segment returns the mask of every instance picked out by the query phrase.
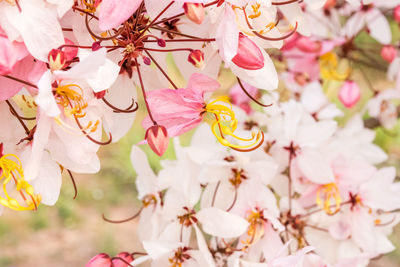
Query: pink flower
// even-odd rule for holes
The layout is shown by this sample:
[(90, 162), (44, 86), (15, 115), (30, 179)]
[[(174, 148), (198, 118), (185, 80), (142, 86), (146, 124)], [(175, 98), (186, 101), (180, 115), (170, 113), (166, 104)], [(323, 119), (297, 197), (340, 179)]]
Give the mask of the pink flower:
[(129, 18), (138, 8), (142, 1), (136, 0), (103, 0), (100, 5), (99, 10), (99, 26), (101, 30), (105, 31), (117, 26)]
[[(195, 73), (190, 78), (186, 88), (181, 88), (176, 90), (172, 89), (164, 89), (151, 91), (148, 93), (147, 100), (151, 111), (155, 120), (159, 125), (163, 125), (167, 130), (169, 136), (171, 137), (180, 135), (192, 129), (202, 121), (202, 113), (205, 106), (204, 93), (208, 92), (212, 92), (219, 88), (220, 84), (216, 81), (204, 75)], [(148, 117), (143, 120), (143, 127), (147, 129), (153, 124)]]
[(352, 108), (359, 100), (361, 96), (361, 93), (360, 89), (357, 84), (353, 81), (346, 81), (340, 89), (339, 92), (339, 98), (342, 104), (347, 108)]
[(15, 42), (11, 42), (5, 34), (3, 33), (1, 27), (0, 29), (0, 74), (2, 75), (7, 74), (11, 72), (16, 63), (24, 58), (28, 55), (28, 52), (24, 44), (25, 43)]

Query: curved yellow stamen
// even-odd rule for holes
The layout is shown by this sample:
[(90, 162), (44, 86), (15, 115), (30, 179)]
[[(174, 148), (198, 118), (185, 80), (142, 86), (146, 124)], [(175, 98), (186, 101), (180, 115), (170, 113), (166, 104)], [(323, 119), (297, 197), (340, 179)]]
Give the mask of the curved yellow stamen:
[[(83, 98), (83, 89), (79, 85), (75, 84), (68, 84), (66, 85), (58, 86), (55, 90), (57, 102), (60, 105), (64, 107), (64, 112), (66, 116), (71, 116), (73, 115), (80, 118), (84, 117), (86, 114), (84, 111), (88, 105)], [(73, 89), (79, 89), (78, 90)]]
[[(260, 132), (251, 134), (252, 138), (243, 138), (236, 135), (234, 133), (237, 128), (238, 122), (232, 109), (232, 106), (227, 96), (221, 96), (206, 105), (203, 111), (213, 114), (214, 118), (210, 119), (209, 122), (211, 124), (211, 128), (212, 132), (217, 139), (222, 145), (238, 149), (242, 149), (254, 147), (260, 140), (262, 136)], [(247, 145), (238, 145), (230, 143), (226, 138), (226, 136), (230, 136), (237, 140), (251, 143)], [(208, 118), (203, 118), (206, 120)]]
[[(14, 210), (20, 211), (25, 210), (32, 210), (36, 209), (41, 200), (41, 195), (35, 195), (33, 187), (25, 180), (22, 165), (20, 159), (16, 155), (12, 154), (5, 154), (0, 159), (0, 180), (3, 180), (3, 186), (4, 197), (0, 196), (0, 204)], [(8, 184), (12, 179), (15, 183), (15, 188), (20, 194), (24, 201), (27, 206), (22, 206), (17, 200), (10, 195), (7, 189)], [(25, 194), (26, 194), (30, 197), (26, 198)]]
[[(340, 210), (341, 204), (341, 199), (339, 190), (336, 184), (335, 183), (331, 183), (321, 186), (317, 191), (316, 198), (316, 202), (319, 207), (325, 211), (328, 215), (332, 215), (336, 213)], [(334, 205), (330, 205), (332, 200), (334, 200)]]
[(350, 74), (350, 68), (348, 68), (345, 72), (341, 73), (338, 72), (338, 60), (337, 55), (331, 52), (328, 52), (320, 57), (320, 70), (322, 78), (329, 80), (333, 80), (342, 81), (346, 80)]

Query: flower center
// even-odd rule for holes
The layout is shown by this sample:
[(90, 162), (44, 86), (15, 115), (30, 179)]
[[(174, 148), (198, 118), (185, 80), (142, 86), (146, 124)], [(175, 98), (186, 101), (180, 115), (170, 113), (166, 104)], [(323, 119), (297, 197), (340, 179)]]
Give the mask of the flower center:
[(267, 221), (268, 220), (264, 218), (264, 213), (263, 215), (264, 210), (257, 208), (255, 208), (255, 209), (251, 211), (249, 215), (247, 216), (247, 220), (250, 224), (247, 231), (248, 238), (242, 242), (245, 246), (244, 248), (248, 247), (258, 241), (264, 234), (264, 226)]

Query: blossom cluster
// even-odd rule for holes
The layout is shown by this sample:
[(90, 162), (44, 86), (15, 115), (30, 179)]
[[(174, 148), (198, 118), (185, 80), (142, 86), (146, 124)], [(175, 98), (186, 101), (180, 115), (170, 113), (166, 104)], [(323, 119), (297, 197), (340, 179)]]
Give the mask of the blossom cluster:
[[(98, 153), (101, 146), (116, 142), (128, 133), (139, 109), (148, 114), (140, 123), (145, 131), (142, 142), (132, 147), (131, 160), (137, 173), (136, 184), (142, 206), (135, 218), (140, 216), (138, 233), (144, 252), (121, 252), (115, 258), (101, 252), (87, 263), (87, 267), (135, 266), (149, 261), (154, 266), (272, 266), (277, 267), (366, 266), (369, 260), (395, 249), (387, 237), (398, 221), (396, 214), (400, 207), (400, 185), (395, 181), (396, 169), (387, 165), (388, 155), (375, 143), (375, 128), (391, 131), (397, 127), (400, 95), (400, 59), (396, 37), (400, 21), (400, 0), (392, 0), (139, 0), (0, 0), (0, 177), (3, 187), (0, 197), (0, 206), (13, 210), (36, 210), (40, 204), (55, 205), (60, 192), (63, 173), (68, 173), (75, 187), (73, 173), (97, 173), (101, 168)], [(177, 160), (162, 161), (163, 170), (155, 174), (140, 146), (148, 146), (160, 157), (173, 145)], [(228, 93), (221, 84), (221, 69), (235, 79)], [(192, 129), (194, 133), (189, 146), (181, 146), (178, 137)], [(380, 72), (385, 81), (383, 85), (376, 83), (370, 73)]]

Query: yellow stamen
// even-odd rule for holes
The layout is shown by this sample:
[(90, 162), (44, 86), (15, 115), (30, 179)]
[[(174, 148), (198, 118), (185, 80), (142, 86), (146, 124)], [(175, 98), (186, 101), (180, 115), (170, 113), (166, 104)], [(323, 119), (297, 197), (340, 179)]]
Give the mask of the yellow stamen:
[[(332, 183), (321, 186), (317, 191), (316, 200), (317, 205), (327, 213), (327, 214), (332, 215), (336, 213), (340, 210), (341, 203), (341, 199), (339, 190), (336, 184), (335, 183)], [(334, 200), (334, 205), (332, 208), (331, 201), (332, 200)], [(333, 210), (331, 209), (334, 208)]]
[[(36, 209), (41, 200), (41, 196), (37, 194), (35, 196), (33, 187), (24, 179), (24, 175), (22, 165), (19, 158), (13, 154), (6, 154), (0, 158), (0, 180), (3, 180), (3, 190), (5, 197), (0, 196), (0, 204), (14, 210), (20, 211), (25, 210), (32, 210)], [(20, 194), (27, 206), (22, 206), (15, 198), (11, 197), (7, 189), (7, 185), (12, 179), (15, 184), (15, 188)], [(30, 197), (26, 199), (25, 193)]]
[[(203, 118), (211, 124), (211, 128), (212, 132), (220, 143), (225, 146), (240, 149), (249, 148), (255, 146), (260, 140), (262, 135), (260, 131), (257, 133), (252, 132), (251, 138), (242, 138), (235, 135), (234, 133), (237, 128), (238, 122), (232, 109), (232, 105), (229, 101), (227, 96), (222, 96), (206, 105), (204, 111), (214, 115), (213, 117), (209, 117), (205, 116)], [(236, 145), (231, 143), (227, 140), (225, 136), (230, 136), (235, 139), (241, 141), (248, 142), (255, 141), (247, 145)]]
[(244, 250), (248, 248), (248, 247), (255, 243), (260, 239), (261, 239), (265, 232), (264, 227), (264, 225), (266, 221), (263, 214), (263, 211), (258, 209), (254, 209), (256, 210), (252, 210), (247, 218), (248, 223), (249, 221), (249, 226), (247, 232), (248, 237), (247, 239), (242, 241), (242, 243), (246, 246), (242, 249)]
[[(88, 105), (83, 98), (83, 89), (79, 85), (73, 84), (69, 84), (61, 86), (56, 88), (56, 94), (57, 104), (58, 104), (64, 107), (64, 113), (67, 117), (71, 117), (73, 115), (79, 118), (83, 118), (86, 114), (84, 111)], [(73, 89), (75, 88), (79, 91)]]
[(249, 15), (248, 17), (252, 19), (259, 17), (261, 15), (261, 11), (259, 10), (261, 5), (258, 3), (255, 5), (251, 5), (254, 14)]
[(331, 52), (328, 52), (320, 57), (320, 69), (321, 75), (324, 79), (331, 80), (343, 81), (347, 79), (350, 74), (350, 68), (347, 68), (346, 72), (340, 73), (338, 71), (338, 59), (337, 55)]

